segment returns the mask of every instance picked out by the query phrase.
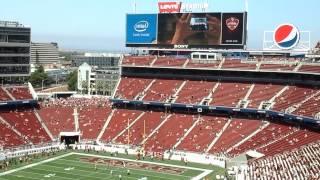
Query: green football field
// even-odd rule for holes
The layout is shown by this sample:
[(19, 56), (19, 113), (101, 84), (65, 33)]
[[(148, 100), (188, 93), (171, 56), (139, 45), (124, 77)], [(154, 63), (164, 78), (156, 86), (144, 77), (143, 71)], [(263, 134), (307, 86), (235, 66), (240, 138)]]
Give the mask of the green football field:
[(186, 166), (182, 163), (178, 161), (162, 161), (158, 160), (150, 161), (138, 161), (130, 157), (123, 156), (113, 157), (103, 154), (88, 154), (76, 152), (72, 152), (60, 155), (36, 162), (5, 171), (6, 172), (0, 172), (0, 180), (10, 180), (23, 179), (28, 180), (39, 179), (48, 180), (52, 179), (73, 180), (86, 180), (91, 179), (95, 180), (108, 179), (135, 179), (148, 180), (152, 179), (159, 180), (166, 180), (170, 179), (174, 180), (185, 179), (214, 179), (216, 174), (223, 174), (223, 169), (218, 167), (195, 164), (190, 163)]

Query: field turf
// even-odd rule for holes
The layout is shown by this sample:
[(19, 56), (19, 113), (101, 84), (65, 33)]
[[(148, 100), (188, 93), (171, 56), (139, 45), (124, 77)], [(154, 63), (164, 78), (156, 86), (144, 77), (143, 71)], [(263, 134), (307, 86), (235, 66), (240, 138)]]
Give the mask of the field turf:
[(52, 179), (71, 180), (84, 180), (121, 179), (162, 180), (197, 179), (202, 179), (204, 176), (207, 179), (214, 179), (215, 175), (218, 174), (223, 175), (224, 169), (212, 166), (189, 163), (186, 167), (182, 162), (165, 160), (167, 161), (154, 160), (138, 161), (131, 156), (120, 155), (117, 157), (112, 157), (105, 154), (95, 154), (75, 152), (67, 152), (69, 153), (62, 154), (42, 160), (34, 161), (31, 163), (18, 166), (16, 168), (0, 172), (0, 180), (30, 180), (39, 179), (48, 180)]

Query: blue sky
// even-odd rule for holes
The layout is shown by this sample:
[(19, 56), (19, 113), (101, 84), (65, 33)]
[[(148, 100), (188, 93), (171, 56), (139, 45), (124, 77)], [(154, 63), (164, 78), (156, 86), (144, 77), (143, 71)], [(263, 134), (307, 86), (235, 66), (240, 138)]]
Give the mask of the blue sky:
[[(133, 13), (133, 4), (134, 0), (119, 0), (115, 1), (111, 0), (9, 0), (1, 2), (0, 13), (0, 20), (18, 21), (32, 27), (32, 41), (37, 42), (58, 42), (61, 49), (80, 49), (104, 51), (109, 50), (115, 51), (124, 49), (125, 45), (125, 13)], [(249, 10), (248, 15), (249, 31), (248, 48), (253, 49), (262, 49), (263, 30), (272, 30), (279, 24), (288, 22), (294, 24), (301, 30), (311, 30), (312, 46), (320, 39), (319, 9), (320, 5), (320, 0), (308, 0), (304, 1), (292, 0), (249, 0)], [(223, 12), (244, 11), (245, 7), (244, 0), (208, 0), (209, 4), (209, 11), (218, 12)], [(136, 0), (138, 13), (157, 13), (157, 0)], [(205, 0), (186, 0), (182, 2), (205, 2)]]

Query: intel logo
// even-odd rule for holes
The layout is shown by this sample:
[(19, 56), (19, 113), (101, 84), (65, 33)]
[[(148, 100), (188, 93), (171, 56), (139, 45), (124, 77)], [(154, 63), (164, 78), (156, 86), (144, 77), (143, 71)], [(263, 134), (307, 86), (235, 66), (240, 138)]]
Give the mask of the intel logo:
[(134, 26), (135, 31), (138, 32), (143, 32), (147, 30), (149, 25), (150, 24), (146, 21), (141, 21), (137, 22)]

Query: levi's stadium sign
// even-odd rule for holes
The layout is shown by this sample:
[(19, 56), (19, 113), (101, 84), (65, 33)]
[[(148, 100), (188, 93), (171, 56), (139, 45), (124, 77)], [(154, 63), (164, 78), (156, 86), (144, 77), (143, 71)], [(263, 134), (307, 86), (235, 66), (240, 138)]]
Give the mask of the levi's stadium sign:
[(158, 6), (160, 14), (161, 13), (179, 13), (181, 8), (181, 2), (158, 2)]
[(173, 2), (158, 2), (159, 13), (182, 13), (198, 11), (205, 12), (208, 8), (209, 7), (208, 3), (191, 3)]

